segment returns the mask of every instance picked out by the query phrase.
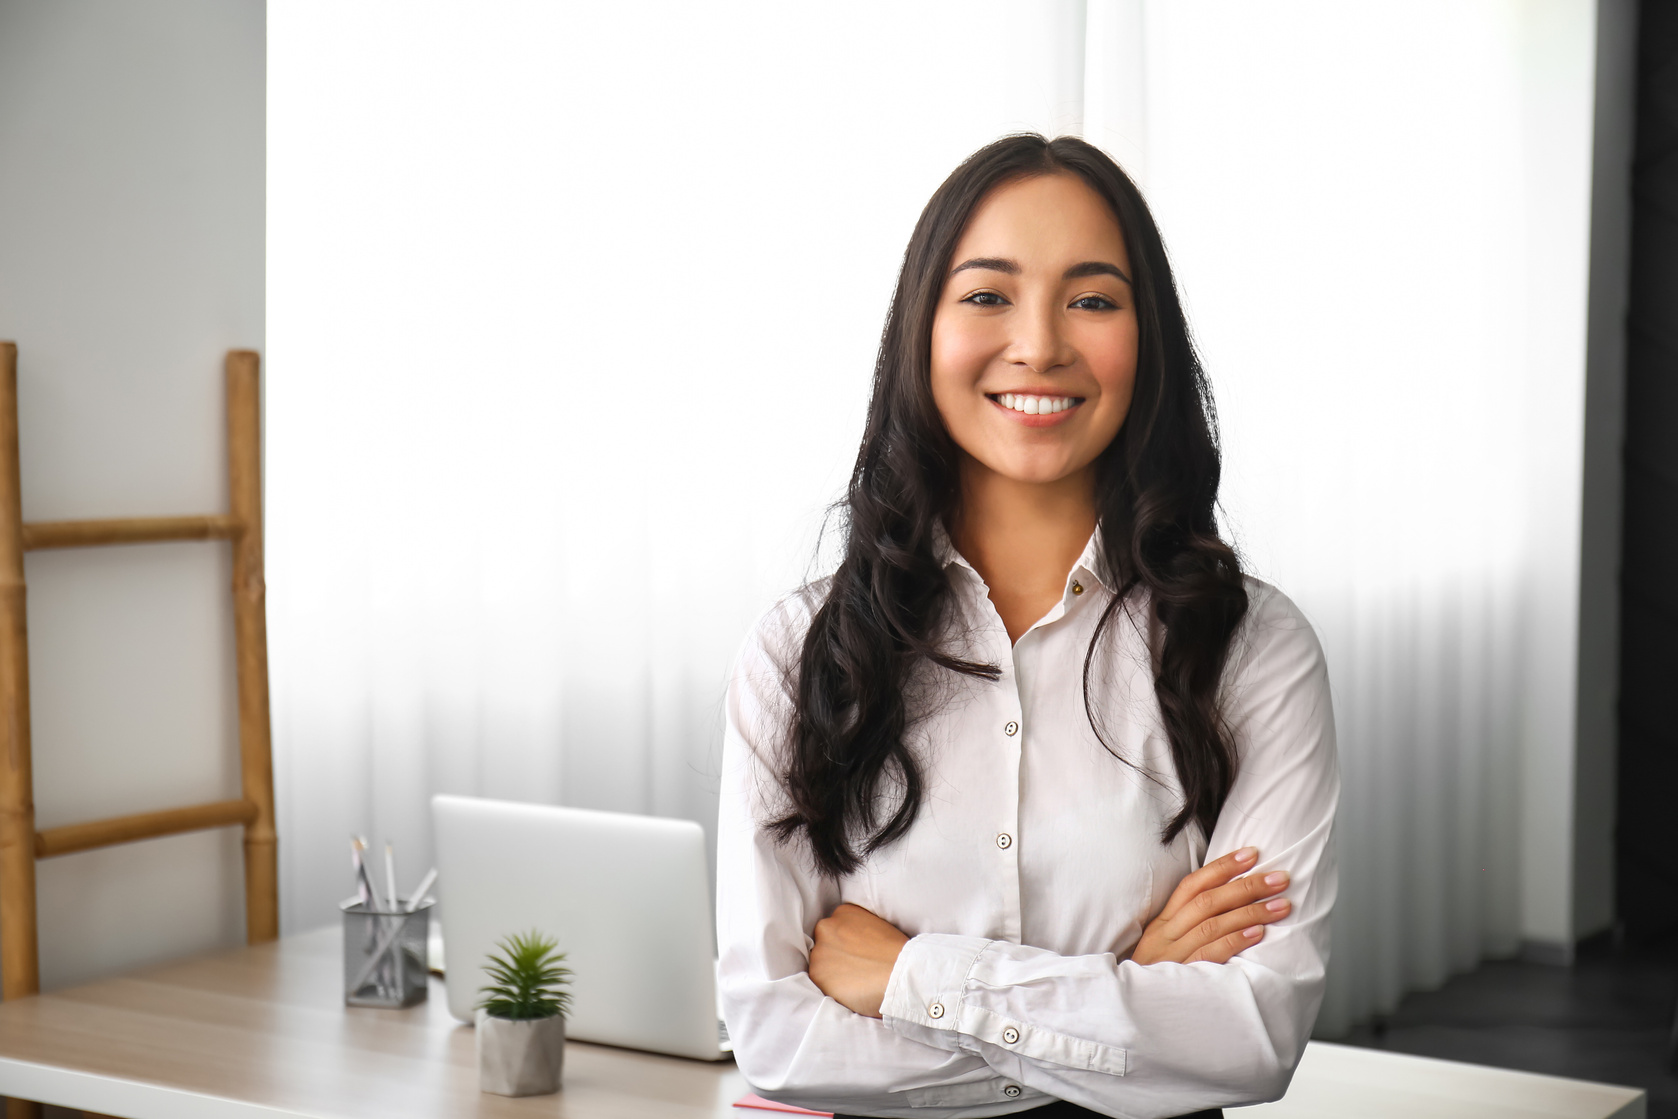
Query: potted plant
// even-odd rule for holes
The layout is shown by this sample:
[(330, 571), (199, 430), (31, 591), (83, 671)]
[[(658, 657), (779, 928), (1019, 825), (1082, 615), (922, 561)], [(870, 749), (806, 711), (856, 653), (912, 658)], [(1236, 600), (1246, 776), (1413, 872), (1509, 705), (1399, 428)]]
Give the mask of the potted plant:
[(476, 1039), (481, 1091), (510, 1096), (525, 1096), (557, 1092), (563, 1063), (564, 1017), (570, 1006), (570, 970), (560, 965), (565, 958), (555, 941), (533, 931), (498, 942), (499, 953), (491, 952), (484, 968), (493, 982), (479, 989), (485, 997), (477, 1004)]

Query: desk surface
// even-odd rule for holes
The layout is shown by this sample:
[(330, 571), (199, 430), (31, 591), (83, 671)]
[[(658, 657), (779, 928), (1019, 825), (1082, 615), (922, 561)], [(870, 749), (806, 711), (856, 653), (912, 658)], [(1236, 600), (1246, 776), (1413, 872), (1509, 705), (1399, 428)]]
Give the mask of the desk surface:
[[(336, 1119), (551, 1116), (577, 1119), (775, 1119), (775, 1113), (731, 1107), (749, 1089), (732, 1062), (708, 1063), (568, 1042), (562, 1092), (552, 1096), (511, 1099), (478, 1092), (472, 1030), (449, 1017), (439, 981), (426, 1004), (398, 1012), (343, 1007), (339, 930), (329, 929), (216, 956), (176, 963), (41, 996), (0, 1004), (0, 1093), (131, 1119), (273, 1119), (284, 1116)], [(1230, 1113), (1255, 1119), (1643, 1119), (1644, 1095), (1636, 1090), (1312, 1042), (1286, 1101)]]
[(566, 1048), (562, 1093), (514, 1099), (478, 1091), (473, 1029), (449, 1016), (441, 981), (434, 977), (429, 1001), (407, 1010), (346, 1009), (342, 1001), (341, 931), (330, 928), (232, 952), (168, 965), (0, 1006), (0, 1093), (134, 1119), (217, 1119), (250, 1116), (305, 1116), (349, 1119), (544, 1116), (627, 1119), (741, 1119), (731, 1104), (749, 1090), (732, 1062), (708, 1063), (572, 1042)]

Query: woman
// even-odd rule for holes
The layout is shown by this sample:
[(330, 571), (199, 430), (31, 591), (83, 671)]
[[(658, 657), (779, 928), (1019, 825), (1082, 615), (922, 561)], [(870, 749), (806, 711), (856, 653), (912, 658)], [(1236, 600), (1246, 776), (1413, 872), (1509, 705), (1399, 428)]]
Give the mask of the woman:
[(742, 1072), (763, 1096), (842, 1114), (955, 1117), (1007, 1114), (1169, 1116), (1280, 1097), (1300, 1056), (1321, 997), (1334, 878), (1329, 836), (1338, 788), (1331, 709), (1321, 650), (1300, 612), (1275, 589), (1243, 575), (1213, 521), (1220, 465), (1209, 398), (1156, 227), (1137, 189), (1107, 156), (1076, 138), (1008, 137), (974, 154), (933, 196), (912, 234), (883, 338), (866, 430), (849, 489), (846, 553), (835, 575), (780, 603), (748, 639), (730, 687), (719, 832), (718, 922), (724, 1012)]

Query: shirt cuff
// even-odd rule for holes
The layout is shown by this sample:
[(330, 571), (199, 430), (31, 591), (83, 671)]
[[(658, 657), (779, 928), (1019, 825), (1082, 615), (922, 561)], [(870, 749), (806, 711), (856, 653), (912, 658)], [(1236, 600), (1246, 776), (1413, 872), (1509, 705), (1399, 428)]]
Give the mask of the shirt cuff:
[(901, 950), (894, 965), (881, 1006), (881, 1017), (892, 1030), (951, 1050), (959, 1047), (956, 1042), (967, 982), (980, 955), (992, 944), (988, 939), (947, 934), (921, 934), (910, 939)]

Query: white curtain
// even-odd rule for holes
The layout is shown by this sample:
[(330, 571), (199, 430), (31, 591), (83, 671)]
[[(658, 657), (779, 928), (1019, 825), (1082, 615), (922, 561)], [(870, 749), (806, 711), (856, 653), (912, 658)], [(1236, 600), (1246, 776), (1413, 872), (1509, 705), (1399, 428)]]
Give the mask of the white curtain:
[(1331, 1032), (1517, 939), (1522, 706), (1534, 685), (1518, 622), (1535, 586), (1533, 419), (1521, 412), (1537, 233), (1523, 208), (1524, 20), (1520, 4), (966, 3), (552, 5), (293, 1), (270, 6), (268, 386), (270, 613), (285, 927), (320, 925), (348, 888), (345, 844), (351, 831), (394, 840), (414, 879), (429, 864), (428, 795), (448, 791), (713, 820), (721, 687), (736, 644), (762, 608), (813, 570), (823, 508), (840, 493), (859, 435), (874, 349), (900, 256), (919, 207), (962, 156), (1009, 130), (1082, 131), (1136, 170), (1156, 205), (1201, 336), (1226, 426), (1228, 517), (1255, 570), (1293, 594), (1318, 624), (1331, 658), (1346, 773), (1343, 906), (1325, 1029)]
[(759, 613), (809, 572), (823, 508), (840, 493), (860, 433), (875, 348), (900, 256), (921, 205), (956, 162), (1004, 131), (1077, 127), (1082, 11), (1076, 4), (861, 5), (844, 11), (792, 4), (297, 3), (270, 6), (268, 449), (272, 658), (288, 928), (324, 922), (347, 887), (346, 836), (392, 837), (416, 878), (428, 862), (428, 794), (449, 791), (686, 816), (712, 825), (721, 693), (732, 654)]
[(1225, 516), (1253, 571), (1287, 590), (1312, 617), (1329, 655), (1345, 780), (1339, 830), (1343, 866), (1331, 983), (1317, 1030), (1328, 1037), (1489, 955), (1511, 955), (1525, 937), (1551, 937), (1545, 891), (1568, 878), (1568, 818), (1548, 812), (1542, 782), (1570, 769), (1588, 230), (1592, 4), (1431, 2), (1150, 5), (1145, 22), (1148, 187), (1183, 282), (1222, 414), (1227, 470)]

